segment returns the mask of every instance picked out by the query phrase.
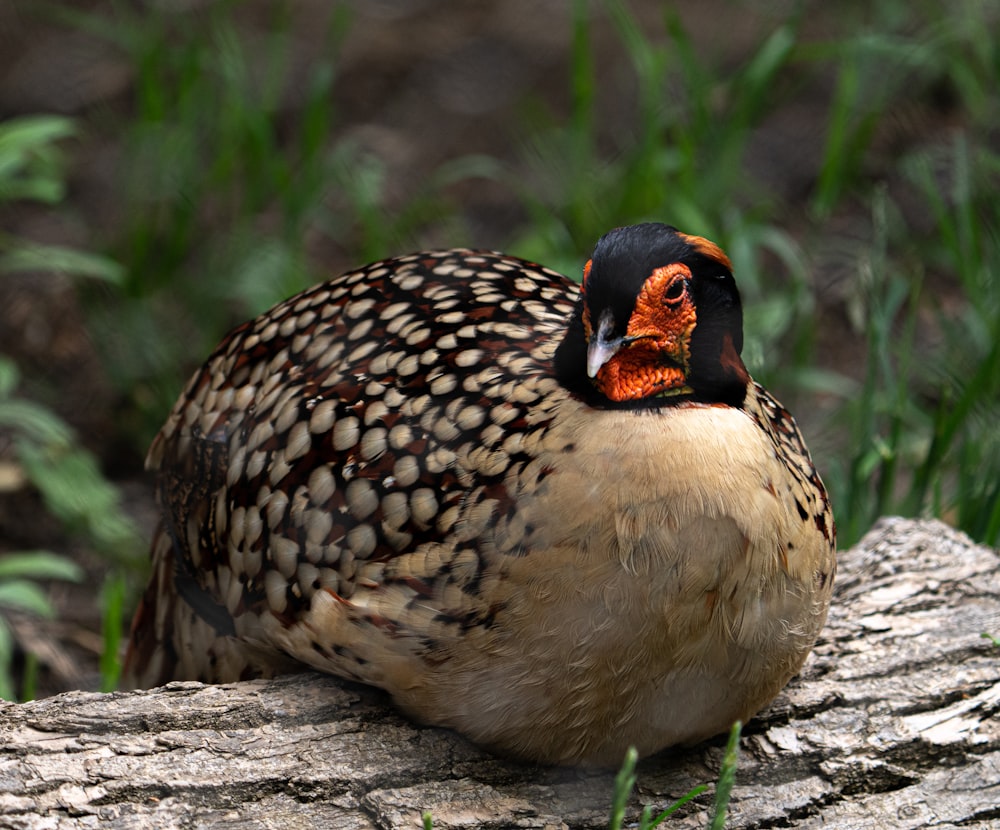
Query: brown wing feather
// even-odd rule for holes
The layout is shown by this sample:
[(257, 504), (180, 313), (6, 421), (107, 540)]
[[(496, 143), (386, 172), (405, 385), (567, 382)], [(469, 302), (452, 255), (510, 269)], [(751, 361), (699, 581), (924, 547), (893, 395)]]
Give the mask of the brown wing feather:
[[(426, 553), (418, 570), (409, 556), (401, 568), (386, 567), (398, 555), (432, 545), (452, 532), (457, 522), (483, 521), (501, 511), (506, 498), (502, 476), (512, 464), (529, 464), (531, 454), (515, 449), (510, 437), (528, 429), (529, 406), (554, 389), (550, 355), (570, 316), (577, 289), (566, 278), (531, 263), (492, 253), (449, 251), (403, 257), (349, 273), (292, 298), (232, 332), (193, 378), (151, 448), (147, 466), (154, 471), (165, 520), (152, 550), (157, 575), (143, 600), (149, 608), (172, 599), (174, 611), (161, 612), (152, 642), (144, 623), (154, 612), (140, 611), (129, 660), (130, 678), (148, 683), (191, 674), (183, 647), (205, 652), (206, 642), (244, 628), (265, 613), (290, 626), (306, 614), (316, 590), (347, 600), (377, 580), (397, 579), (416, 602), (441, 581), (475, 578), (475, 567), (454, 568), (453, 558), (440, 551)], [(218, 658), (198, 667), (199, 680), (229, 680), (259, 670)], [(165, 643), (154, 672), (145, 671), (155, 640)], [(455, 611), (468, 622), (468, 607)]]

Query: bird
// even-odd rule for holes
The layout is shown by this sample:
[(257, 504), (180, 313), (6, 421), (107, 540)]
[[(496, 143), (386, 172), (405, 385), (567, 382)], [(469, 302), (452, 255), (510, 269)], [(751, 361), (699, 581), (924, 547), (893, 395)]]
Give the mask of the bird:
[(177, 678), (219, 683), (313, 669), (384, 690), (403, 713), (420, 724), (449, 728), (493, 753), (538, 765), (618, 765), (630, 746), (643, 755), (708, 739), (764, 708), (800, 669), (824, 625), (836, 568), (835, 524), (826, 491), (793, 417), (750, 375), (741, 357), (744, 315), (731, 261), (716, 243), (650, 221), (611, 230), (599, 239), (578, 283), (544, 266), (501, 253), (464, 249), (421, 252), (376, 262), (308, 289), (233, 330), (189, 381), (147, 454), (162, 515), (151, 544), (152, 576), (134, 617), (124, 672), (127, 686), (152, 687)]

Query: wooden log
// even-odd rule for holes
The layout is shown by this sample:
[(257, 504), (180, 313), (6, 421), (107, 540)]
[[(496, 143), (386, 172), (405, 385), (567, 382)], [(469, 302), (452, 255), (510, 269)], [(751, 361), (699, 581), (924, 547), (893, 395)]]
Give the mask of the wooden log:
[[(396, 714), (382, 694), (314, 673), (221, 686), (177, 682), (159, 690), (102, 694), (75, 692), (20, 705), (0, 703), (0, 828), (127, 828), (196, 827), (283, 828), (417, 828), (423, 811), (431, 811), (435, 827), (606, 828), (613, 772), (524, 766), (490, 756), (448, 731), (415, 726)], [(835, 600), (827, 628), (802, 674), (766, 711), (745, 727), (729, 828), (1000, 828), (1000, 649), (981, 634), (1000, 633), (1000, 555), (937, 522), (885, 519), (841, 558)], [(638, 765), (639, 786), (629, 805), (633, 819), (644, 802), (662, 808), (697, 784), (714, 782), (725, 742), (720, 739), (688, 749), (665, 752)], [(712, 795), (706, 793), (662, 826), (672, 828), (705, 827)]]

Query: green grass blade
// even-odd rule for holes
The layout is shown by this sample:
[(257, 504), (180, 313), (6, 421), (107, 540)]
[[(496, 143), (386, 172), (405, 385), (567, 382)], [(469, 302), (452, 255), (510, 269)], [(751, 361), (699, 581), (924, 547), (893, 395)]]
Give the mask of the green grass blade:
[(48, 551), (40, 550), (38, 551), (23, 551), (15, 553), (0, 555), (0, 581), (18, 578), (24, 578), (38, 580), (53, 579), (80, 582), (83, 577), (83, 570), (74, 562), (60, 555)]
[(724, 755), (717, 786), (713, 815), (710, 826), (710, 830), (724, 830), (728, 814), (728, 809), (738, 764), (739, 747), (742, 725), (740, 721), (736, 721), (732, 726)]
[(37, 655), (29, 651), (24, 653), (24, 662), (21, 674), (21, 692), (19, 698), (21, 702), (33, 700), (37, 697), (37, 691), (39, 671), (39, 661)]
[(652, 830), (674, 813), (690, 801), (707, 791), (708, 786), (703, 784), (693, 788), (687, 793), (678, 799), (654, 818), (649, 819), (646, 811), (651, 811), (648, 806), (644, 812), (643, 820), (640, 824), (640, 830)]
[[(638, 779), (635, 772), (638, 759), (638, 754), (634, 746), (627, 751), (621, 767), (615, 777), (609, 821), (609, 830), (621, 830), (624, 826), (627, 804)], [(652, 806), (644, 805), (638, 826), (639, 830), (652, 830), (687, 803), (707, 790), (707, 785), (697, 785), (655, 817), (652, 816)]]
[(613, 794), (609, 822), (609, 830), (621, 830), (624, 824), (627, 803), (636, 782), (635, 770), (638, 758), (637, 750), (633, 747), (629, 747), (622, 764), (614, 780)]
[(0, 583), (0, 609), (6, 608), (26, 612), (44, 618), (53, 618), (55, 611), (45, 591), (35, 582), (23, 579), (10, 579)]
[(0, 273), (13, 273), (31, 271), (42, 271), (62, 273), (75, 276), (88, 277), (115, 284), (121, 284), (124, 280), (124, 270), (122, 266), (110, 258), (62, 246), (34, 244), (25, 243), (17, 246), (0, 257)]
[(10, 628), (0, 614), (0, 700), (14, 700), (16, 696), (16, 689), (11, 667), (14, 651), (14, 639)]
[(125, 628), (125, 608), (127, 593), (127, 581), (123, 573), (117, 572), (107, 576), (101, 595), (103, 648), (100, 660), (101, 691), (107, 692), (112, 691), (117, 687), (121, 671), (121, 653), (122, 633)]
[(53, 412), (41, 405), (29, 400), (0, 396), (0, 427), (19, 433), (24, 440), (34, 444), (43, 444), (52, 447), (69, 447), (75, 437), (68, 425)]

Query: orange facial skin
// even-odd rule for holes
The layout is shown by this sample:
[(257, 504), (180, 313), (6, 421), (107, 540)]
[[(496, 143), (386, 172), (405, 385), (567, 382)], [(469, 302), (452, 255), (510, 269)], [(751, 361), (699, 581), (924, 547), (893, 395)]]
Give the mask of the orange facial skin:
[(696, 311), (690, 291), (691, 271), (685, 264), (674, 263), (654, 270), (646, 282), (637, 300), (627, 328), (625, 343), (598, 371), (593, 381), (600, 392), (614, 402), (667, 394), (679, 394), (691, 391), (687, 384), (690, 359), (690, 338), (697, 322)]

